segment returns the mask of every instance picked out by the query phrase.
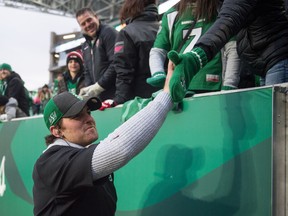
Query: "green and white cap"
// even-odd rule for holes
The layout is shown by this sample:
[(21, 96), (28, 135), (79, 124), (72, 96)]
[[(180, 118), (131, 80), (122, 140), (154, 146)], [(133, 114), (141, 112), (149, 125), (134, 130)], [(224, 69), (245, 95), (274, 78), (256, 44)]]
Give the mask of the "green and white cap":
[(73, 94), (69, 92), (62, 92), (49, 100), (44, 109), (44, 120), (46, 125), (49, 130), (52, 125), (53, 125), (57, 124), (60, 120), (62, 118), (67, 117), (67, 118), (75, 116), (82, 111), (86, 104), (91, 111), (99, 109), (101, 106), (101, 100), (96, 97), (91, 97), (83, 100), (80, 96)]

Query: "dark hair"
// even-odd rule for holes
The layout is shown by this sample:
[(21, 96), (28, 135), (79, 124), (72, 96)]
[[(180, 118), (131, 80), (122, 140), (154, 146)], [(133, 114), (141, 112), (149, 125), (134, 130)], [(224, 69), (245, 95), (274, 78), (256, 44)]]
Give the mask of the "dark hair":
[(45, 138), (45, 144), (48, 146), (53, 143), (54, 143), (54, 141), (59, 137), (56, 137), (52, 134), (48, 134), (50, 135), (45, 136), (44, 140)]
[(156, 0), (125, 0), (120, 10), (119, 15), (120, 20), (123, 22), (128, 18), (133, 18), (138, 16), (143, 12), (145, 7), (151, 4), (156, 4)]
[(217, 11), (219, 4), (219, 0), (181, 0), (177, 6), (177, 8), (179, 12), (179, 16), (183, 15), (187, 8), (187, 6), (191, 6), (194, 2), (195, 5), (196, 6), (191, 8), (192, 11), (191, 12), (195, 17), (196, 20), (203, 19), (205, 19), (206, 22), (210, 22), (214, 19), (215, 19), (218, 13)]
[[(53, 143), (56, 142), (54, 141), (60, 137), (53, 136), (55, 135), (52, 134), (48, 134), (50, 135), (45, 136), (45, 144), (48, 146)], [(59, 122), (56, 122), (58, 123), (54, 126), (58, 129), (61, 129), (62, 120), (61, 118)]]
[(50, 87), (46, 84), (41, 88), (48, 88)]
[(97, 16), (95, 12), (90, 8), (86, 7), (79, 9), (76, 13), (75, 17), (77, 18), (82, 15), (86, 13), (86, 12), (92, 15)]

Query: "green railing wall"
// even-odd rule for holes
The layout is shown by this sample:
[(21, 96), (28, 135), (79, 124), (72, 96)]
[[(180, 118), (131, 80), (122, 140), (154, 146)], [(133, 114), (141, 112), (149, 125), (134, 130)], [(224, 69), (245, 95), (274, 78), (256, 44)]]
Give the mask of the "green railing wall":
[[(162, 128), (146, 149), (124, 167), (115, 172), (115, 182), (118, 194), (117, 216), (213, 216), (270, 216), (272, 211), (272, 147), (273, 87), (198, 96), (184, 100), (182, 112), (170, 112)], [(42, 117), (14, 121), (0, 124), (0, 174), (0, 216), (28, 216), (33, 214), (32, 189), (33, 185), (32, 176), (33, 165), (38, 157), (45, 148), (44, 138), (49, 132), (45, 126)], [(114, 108), (103, 111), (93, 112), (101, 140), (121, 124), (121, 108)]]

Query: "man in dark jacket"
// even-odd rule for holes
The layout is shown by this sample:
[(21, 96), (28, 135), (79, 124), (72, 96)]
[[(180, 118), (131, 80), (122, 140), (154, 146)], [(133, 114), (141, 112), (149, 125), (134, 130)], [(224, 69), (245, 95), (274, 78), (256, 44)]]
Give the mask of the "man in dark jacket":
[(18, 107), (28, 116), (29, 116), (29, 100), (27, 91), (25, 87), (24, 88), (24, 83), (20, 76), (15, 72), (13, 71), (11, 66), (6, 63), (4, 63), (0, 65), (0, 72), (1, 72), (4, 83), (4, 91), (3, 95), (7, 96), (8, 98), (12, 97), (16, 99), (18, 103)]
[(0, 122), (3, 121), (10, 121), (11, 119), (24, 117), (28, 116), (18, 107), (18, 103), (17, 100), (11, 97), (12, 98), (9, 98), (3, 95), (0, 95)]
[[(86, 40), (82, 47), (82, 51), (84, 60), (85, 71), (84, 73), (85, 81), (85, 85), (89, 86), (96, 83), (101, 79), (105, 79), (103, 76), (107, 71), (111, 69), (111, 64), (113, 59), (114, 49), (115, 40), (117, 35), (117, 31), (113, 28), (100, 22), (100, 21), (96, 14), (89, 8), (83, 8), (78, 10), (76, 14), (76, 18)], [(99, 97), (102, 101), (114, 97), (115, 91), (115, 78), (113, 86), (100, 94)]]
[(195, 73), (214, 57), (219, 50), (235, 35), (237, 35), (238, 51), (240, 58), (248, 63), (253, 69), (254, 73), (265, 79), (265, 85), (269, 85), (288, 82), (288, 70), (284, 67), (288, 68), (288, 21), (285, 15), (285, 9), (283, 0), (224, 0), (218, 18), (214, 24), (198, 41), (192, 51), (180, 56), (175, 52), (170, 52), (168, 56), (176, 65), (174, 76), (170, 85), (172, 97), (174, 101), (181, 101), (185, 95), (187, 84), (191, 80)]

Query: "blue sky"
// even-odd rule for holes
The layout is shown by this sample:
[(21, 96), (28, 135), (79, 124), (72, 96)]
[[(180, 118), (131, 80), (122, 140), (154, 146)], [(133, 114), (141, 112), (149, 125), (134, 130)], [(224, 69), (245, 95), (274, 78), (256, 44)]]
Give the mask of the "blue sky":
[(23, 10), (0, 6), (0, 63), (9, 63), (15, 72), (19, 73), (25, 83), (25, 86), (30, 90), (36, 89), (42, 86), (49, 81), (49, 64), (50, 36), (51, 32), (55, 32), (57, 34), (61, 34), (70, 33), (74, 31), (79, 31), (80, 29), (77, 23), (76, 19), (61, 16)]

